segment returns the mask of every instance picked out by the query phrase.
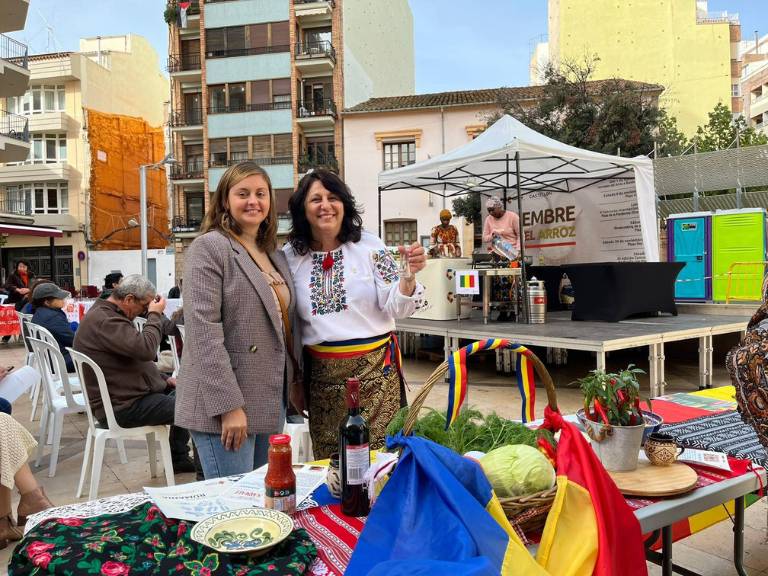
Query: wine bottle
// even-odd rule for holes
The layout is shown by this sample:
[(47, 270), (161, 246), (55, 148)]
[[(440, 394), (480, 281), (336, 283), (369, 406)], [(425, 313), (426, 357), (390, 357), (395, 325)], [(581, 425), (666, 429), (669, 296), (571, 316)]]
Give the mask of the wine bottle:
[(346, 384), (346, 401), (349, 415), (342, 421), (339, 431), (339, 451), (342, 487), (342, 514), (355, 517), (366, 516), (369, 511), (369, 499), (364, 477), (370, 465), (369, 438), (369, 427), (360, 412), (360, 381), (356, 378), (348, 378)]

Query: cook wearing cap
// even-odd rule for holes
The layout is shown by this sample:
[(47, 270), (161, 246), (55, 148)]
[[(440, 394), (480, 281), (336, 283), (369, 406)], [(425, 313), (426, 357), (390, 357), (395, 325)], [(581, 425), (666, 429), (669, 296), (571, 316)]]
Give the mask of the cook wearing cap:
[(440, 225), (433, 227), (430, 238), (430, 252), (433, 256), (444, 257), (461, 257), (461, 249), (458, 237), (458, 230), (450, 222), (452, 215), (449, 210), (444, 209), (439, 212)]
[(36, 286), (32, 293), (32, 304), (34, 311), (32, 322), (37, 325), (43, 326), (53, 335), (57, 342), (64, 358), (68, 372), (74, 372), (74, 365), (66, 347), (73, 347), (74, 334), (67, 317), (62, 309), (65, 305), (65, 299), (70, 298), (71, 294), (50, 281)]
[(520, 246), (519, 229), (519, 218), (516, 212), (505, 210), (502, 200), (497, 197), (491, 196), (486, 200), (485, 204), (488, 214), (484, 222), (482, 239), (489, 249), (494, 236), (500, 236), (513, 244), (513, 246), (519, 250)]

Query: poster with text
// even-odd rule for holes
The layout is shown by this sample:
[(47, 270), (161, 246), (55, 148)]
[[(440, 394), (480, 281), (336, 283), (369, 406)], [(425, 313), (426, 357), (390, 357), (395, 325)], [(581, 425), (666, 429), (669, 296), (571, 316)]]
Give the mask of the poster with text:
[(634, 179), (611, 179), (602, 181), (573, 180), (569, 182), (570, 189), (579, 189), (571, 193), (549, 192), (535, 192), (523, 196), (523, 223), (526, 255), (530, 255), (534, 265), (553, 265), (575, 263), (646, 261)]

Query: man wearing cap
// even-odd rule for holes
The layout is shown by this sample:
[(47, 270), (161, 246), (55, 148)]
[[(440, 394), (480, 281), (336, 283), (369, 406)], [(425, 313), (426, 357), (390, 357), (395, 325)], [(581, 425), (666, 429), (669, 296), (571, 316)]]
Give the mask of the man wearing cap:
[(458, 229), (449, 223), (452, 216), (450, 210), (442, 209), (439, 215), (441, 224), (432, 228), (429, 250), (431, 254), (440, 257), (461, 257), (461, 248), (458, 239)]
[(513, 211), (505, 210), (502, 202), (499, 198), (491, 196), (486, 202), (486, 207), (488, 214), (484, 222), (482, 240), (488, 246), (489, 250), (494, 236), (500, 236), (513, 244), (515, 248), (520, 249), (519, 225), (519, 215)]
[(34, 311), (32, 322), (45, 328), (53, 335), (60, 349), (65, 360), (68, 372), (75, 372), (74, 365), (70, 355), (66, 348), (73, 346), (74, 334), (63, 308), (66, 298), (72, 297), (70, 293), (60, 288), (52, 282), (46, 282), (37, 285), (34, 289), (31, 296), (31, 303)]

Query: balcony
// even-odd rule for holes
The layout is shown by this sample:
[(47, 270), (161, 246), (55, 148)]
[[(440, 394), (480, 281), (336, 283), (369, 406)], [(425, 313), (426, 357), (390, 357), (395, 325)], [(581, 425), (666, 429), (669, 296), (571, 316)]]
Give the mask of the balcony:
[(202, 218), (176, 216), (172, 220), (172, 233), (176, 235), (185, 235), (190, 234), (195, 235), (199, 232), (202, 221)]
[(334, 0), (294, 0), (295, 15), (302, 25), (312, 24), (313, 25), (327, 23), (331, 22), (333, 8), (336, 6)]
[(209, 115), (214, 114), (262, 111), (281, 110), (291, 110), (291, 104), (290, 99), (286, 101), (282, 101), (263, 103), (256, 103), (240, 105), (220, 106), (214, 106), (208, 107), (207, 112)]
[(208, 50), (206, 53), (206, 58), (211, 59), (248, 56), (286, 52), (290, 52), (290, 47), (287, 45), (274, 45), (270, 46), (250, 47), (236, 48), (232, 48), (216, 50)]
[(167, 66), (167, 70), (171, 76), (178, 80), (188, 80), (186, 81), (199, 80), (201, 77), (201, 59), (200, 54), (176, 54), (168, 56)]
[(339, 171), (338, 162), (334, 154), (303, 154), (298, 161), (298, 170), (299, 174), (304, 174), (311, 169), (320, 168), (326, 169), (336, 173)]
[(30, 148), (30, 139), (28, 125), (28, 118), (0, 110), (0, 163), (15, 162), (19, 162), (24, 160), (28, 157)]
[(297, 105), (296, 120), (305, 130), (326, 129), (332, 128), (335, 124), (337, 116), (336, 106), (333, 100), (329, 98), (324, 100), (299, 102)]
[(28, 52), (27, 46), (5, 35), (0, 34), (0, 98), (5, 97), (24, 95), (29, 85)]
[(204, 174), (204, 164), (202, 160), (196, 160), (174, 164), (170, 171), (170, 178), (176, 184), (182, 184), (200, 182), (203, 180)]
[(24, 216), (33, 216), (31, 204), (24, 199), (20, 198), (12, 198), (7, 196), (0, 196), (0, 213), (5, 214), (10, 214)]
[(292, 156), (280, 156), (264, 157), (248, 158), (244, 156), (240, 157), (236, 155), (230, 158), (217, 158), (215, 157), (210, 160), (209, 167), (214, 168), (228, 167), (238, 163), (248, 161), (256, 163), (262, 166), (279, 165), (287, 165), (292, 164)]
[[(52, 162), (50, 163), (43, 163), (6, 165), (0, 172), (0, 185), (31, 182), (62, 181), (68, 181), (70, 176), (70, 165), (66, 162)], [(15, 160), (18, 162), (25, 160), (26, 156), (23, 158)]]
[(16, 31), (24, 29), (28, 11), (29, 4), (29, 0), (0, 0), (0, 32)]
[(45, 112), (41, 114), (34, 114), (29, 117), (29, 132), (68, 132), (69, 128), (70, 118), (66, 112)]
[(328, 74), (332, 73), (336, 63), (336, 57), (335, 50), (330, 41), (321, 41), (317, 42), (312, 42), (296, 43), (294, 52), (296, 68), (301, 71), (302, 75), (311, 75)]
[(173, 112), (170, 116), (168, 124), (171, 129), (176, 132), (187, 133), (195, 133), (202, 132), (203, 116), (203, 112), (202, 108), (192, 108)]

